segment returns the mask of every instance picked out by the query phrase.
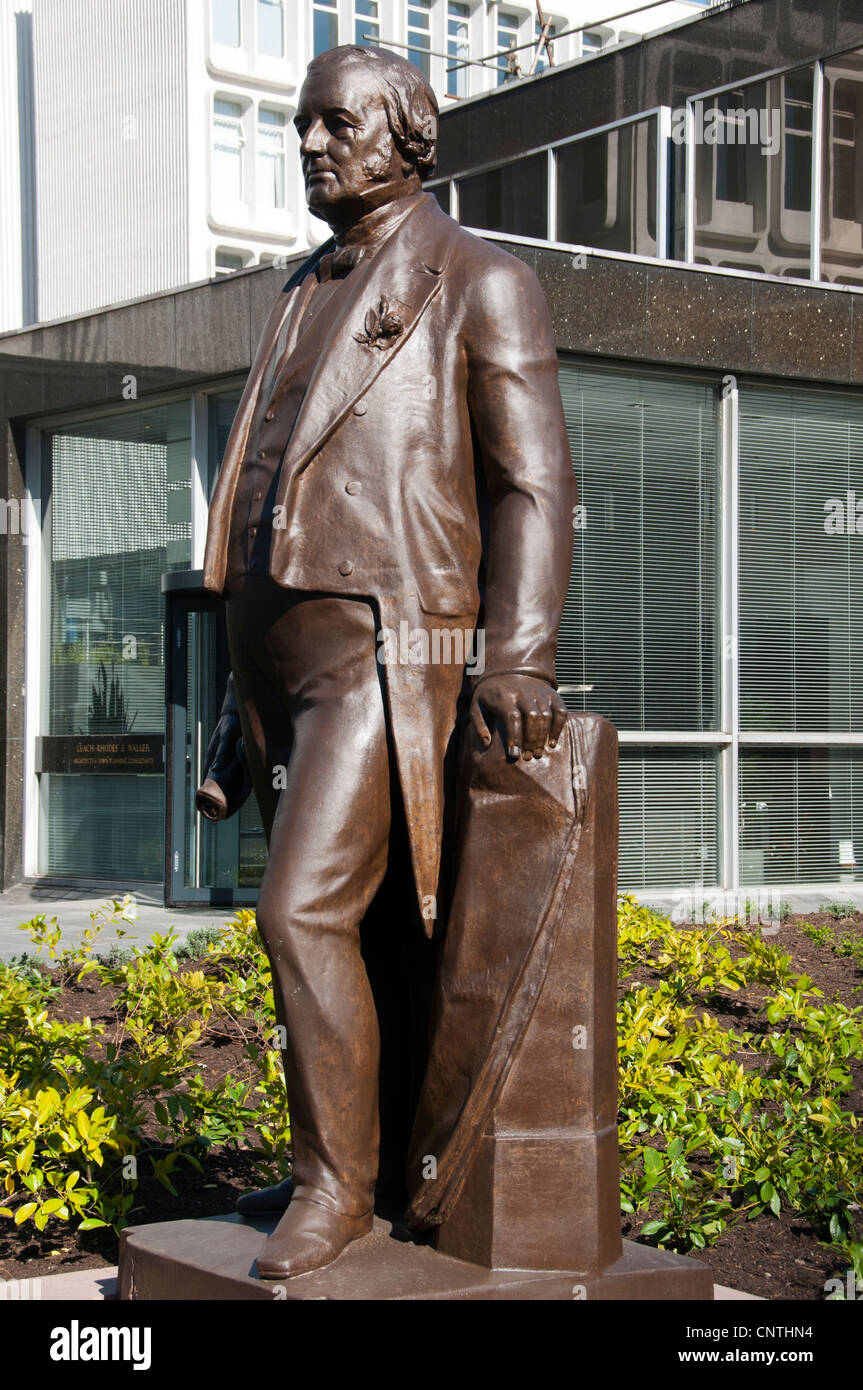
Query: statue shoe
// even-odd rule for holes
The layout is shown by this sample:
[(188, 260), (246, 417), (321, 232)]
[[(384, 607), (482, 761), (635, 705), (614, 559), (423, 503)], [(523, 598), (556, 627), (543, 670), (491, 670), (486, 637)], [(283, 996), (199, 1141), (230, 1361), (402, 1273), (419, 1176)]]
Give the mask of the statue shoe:
[(265, 1281), (288, 1278), (322, 1268), (333, 1262), (351, 1242), (364, 1236), (372, 1230), (374, 1212), (370, 1211), (360, 1216), (348, 1216), (323, 1206), (311, 1199), (300, 1197), (293, 1200), (274, 1231), (266, 1241), (257, 1260), (257, 1276)]
[(268, 1187), (258, 1192), (252, 1192), (241, 1195), (236, 1202), (236, 1209), (243, 1217), (259, 1217), (283, 1214), (289, 1206), (293, 1193), (293, 1181), (290, 1177), (276, 1185)]

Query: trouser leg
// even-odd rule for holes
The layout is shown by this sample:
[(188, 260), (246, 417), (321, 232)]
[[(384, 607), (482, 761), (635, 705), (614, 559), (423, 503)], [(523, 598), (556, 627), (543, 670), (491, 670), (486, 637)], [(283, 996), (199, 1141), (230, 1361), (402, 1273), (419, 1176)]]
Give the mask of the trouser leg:
[[(263, 809), (269, 800), (274, 766), (285, 766), (285, 786), (278, 796), (269, 836), (269, 856), (259, 895), (257, 922), (271, 962), (278, 1015), (286, 1027), (285, 1074), (291, 1120), (294, 1192), (350, 1216), (370, 1209), (378, 1162), (378, 1022), (360, 947), (360, 925), (385, 873), (390, 825), (389, 763), (383, 698), (375, 655), (373, 612), (364, 604), (319, 598), (260, 628), (254, 660), (246, 648), (253, 635), (250, 614), (229, 606), (229, 633), (244, 734), (253, 742), (252, 771)], [(256, 699), (255, 666), (267, 677), (267, 692)]]

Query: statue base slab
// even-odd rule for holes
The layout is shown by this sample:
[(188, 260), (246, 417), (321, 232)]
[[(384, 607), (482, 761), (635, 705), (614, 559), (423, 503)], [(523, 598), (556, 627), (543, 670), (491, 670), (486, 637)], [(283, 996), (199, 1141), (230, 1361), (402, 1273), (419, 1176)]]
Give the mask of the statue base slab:
[(628, 1241), (623, 1242), (623, 1255), (600, 1275), (581, 1275), (576, 1271), (488, 1269), (437, 1251), (430, 1242), (419, 1242), (399, 1223), (376, 1216), (373, 1232), (353, 1244), (329, 1267), (279, 1283), (260, 1281), (255, 1275), (255, 1258), (277, 1221), (253, 1220), (232, 1216), (174, 1221), (130, 1228), (123, 1233), (119, 1269), (119, 1298), (126, 1300), (262, 1300), (274, 1301), (337, 1300), (409, 1301), (422, 1300), (538, 1300), (546, 1301), (601, 1300), (712, 1300), (713, 1284), (710, 1269), (694, 1260)]

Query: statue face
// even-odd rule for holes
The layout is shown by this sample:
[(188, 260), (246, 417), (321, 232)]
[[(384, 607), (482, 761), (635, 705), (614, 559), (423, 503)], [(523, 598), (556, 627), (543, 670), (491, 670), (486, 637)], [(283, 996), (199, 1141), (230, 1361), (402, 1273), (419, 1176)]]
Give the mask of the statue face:
[(294, 123), (300, 136), (300, 150), (308, 207), (333, 227), (349, 225), (366, 212), (420, 186), (418, 175), (411, 174), (395, 147), (379, 87), (373, 76), (356, 61), (345, 60), (308, 75), (301, 90)]

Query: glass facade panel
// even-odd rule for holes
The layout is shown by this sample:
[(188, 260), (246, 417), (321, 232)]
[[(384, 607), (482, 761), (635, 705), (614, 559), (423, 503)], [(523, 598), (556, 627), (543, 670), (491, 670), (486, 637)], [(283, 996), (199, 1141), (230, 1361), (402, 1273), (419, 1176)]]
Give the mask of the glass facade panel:
[(432, 194), (436, 199), (444, 212), (451, 215), (450, 196), (450, 185), (448, 181), (440, 184), (432, 186), (426, 185), (426, 191)]
[(257, 802), (253, 793), (237, 814), (221, 822), (212, 822), (196, 813), (195, 794), (204, 777), (206, 749), (219, 718), (230, 663), (223, 614), (211, 612), (193, 612), (186, 614), (186, 703), (184, 777), (182, 791), (184, 803), (183, 885), (186, 890), (212, 889), (215, 902), (236, 891), (258, 887), (266, 861), (265, 837)]
[(369, 45), (376, 46), (380, 44), (379, 5), (379, 0), (355, 0), (354, 6), (355, 16), (355, 43), (359, 45)]
[(431, 70), (431, 58), (430, 54), (431, 40), (430, 30), (431, 24), (431, 0), (411, 0), (408, 6), (407, 15), (408, 59), (421, 70), (426, 78), (430, 80)]
[(498, 70), (498, 86), (520, 72), (519, 53), (510, 51), (518, 44), (519, 18), (515, 14), (500, 12), (497, 19), (497, 45), (500, 55), (497, 62)]
[(241, 43), (241, 29), (240, 0), (212, 0), (212, 30), (214, 43), (228, 47), (238, 48)]
[(547, 194), (547, 157), (542, 154), (516, 161), (511, 164), (458, 180), (459, 200), (459, 221), (466, 226), (542, 239), (548, 237)]
[(579, 140), (557, 149), (555, 159), (557, 186), (557, 240), (621, 252), (656, 256), (657, 119), (650, 118)]
[(285, 113), (261, 106), (258, 113), (258, 182), (257, 191), (259, 211), (277, 211), (285, 208), (286, 188)]
[(695, 163), (695, 262), (807, 279), (811, 271), (811, 205), (814, 69), (808, 67), (786, 75), (754, 83), (693, 103), (691, 128)]
[(338, 45), (338, 11), (337, 0), (315, 0), (313, 12), (313, 43), (315, 56), (329, 49)]
[(456, 64), (466, 62), (470, 55), (470, 5), (454, 0), (449, 0), (447, 11), (447, 53), (448, 57), (446, 90), (449, 97), (466, 98), (469, 93), (469, 69), (465, 67), (455, 67)]
[(243, 166), (243, 150), (244, 142), (242, 118), (242, 107), (240, 103), (216, 98), (213, 104), (213, 192), (214, 202), (234, 204), (242, 201), (244, 193)]
[(597, 710), (623, 729), (677, 732), (716, 730), (719, 726), (719, 667), (718, 446), (716, 393), (704, 384), (577, 367), (564, 361), (560, 367), (561, 390), (581, 510), (574, 518), (574, 563), (560, 631), (557, 675), (570, 708)]
[(822, 279), (858, 286), (863, 285), (863, 141), (861, 127), (863, 112), (863, 52), (857, 51), (827, 61), (824, 66), (822, 246)]
[[(49, 434), (51, 568), (49, 602), (48, 695), (43, 724), (44, 742), (73, 735), (118, 740), (164, 735), (165, 720), (163, 602), (159, 584), (164, 571), (188, 567), (191, 555), (190, 407), (188, 401), (69, 426)], [(161, 879), (163, 868), (163, 774), (113, 774), (108, 770), (92, 775), (51, 773), (42, 777), (41, 792), (45, 831), (40, 849), (42, 872)]]
[(719, 771), (716, 753), (684, 750), (641, 751), (623, 747), (620, 754), (619, 775), (620, 835), (618, 884), (620, 891), (700, 885), (708, 889), (719, 884)]
[(740, 519), (739, 542), (740, 618), (740, 717), (743, 730), (848, 732), (863, 731), (863, 651), (857, 638), (863, 606), (863, 548), (857, 526), (863, 530), (863, 402), (844, 394), (749, 389), (740, 396)]
[(284, 55), (284, 9), (283, 0), (257, 0), (257, 37), (258, 51), (265, 56), (280, 58)]
[(826, 747), (798, 751), (742, 750), (740, 762), (740, 875), (742, 884), (804, 884), (851, 883), (859, 880), (855, 855), (863, 846), (863, 753)]

